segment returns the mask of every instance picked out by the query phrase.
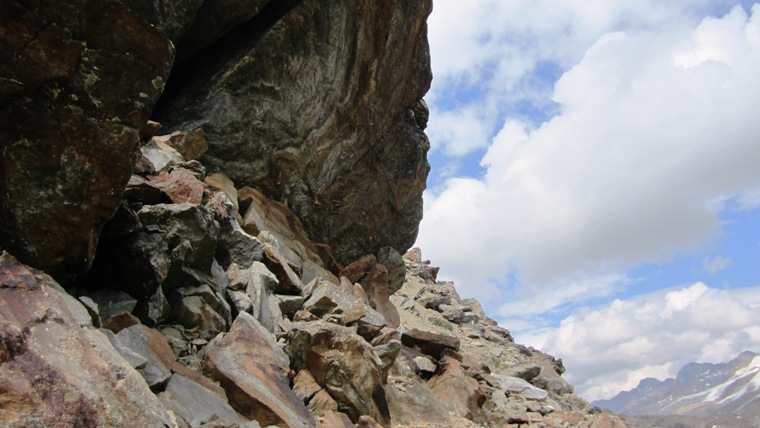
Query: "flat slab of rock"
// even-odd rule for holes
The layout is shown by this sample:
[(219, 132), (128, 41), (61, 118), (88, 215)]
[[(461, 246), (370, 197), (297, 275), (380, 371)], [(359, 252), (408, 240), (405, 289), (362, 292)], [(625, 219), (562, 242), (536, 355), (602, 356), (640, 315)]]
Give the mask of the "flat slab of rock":
[(240, 419), (224, 398), (210, 391), (198, 383), (178, 374), (173, 374), (170, 379), (165, 390), (158, 395), (159, 400), (170, 410), (183, 419), (191, 426), (201, 425), (216, 419), (225, 419), (232, 422), (240, 423)]
[[(147, 327), (143, 325), (135, 325), (122, 330), (116, 335), (122, 344), (148, 360), (148, 364), (153, 366), (158, 371), (164, 374), (167, 370), (170, 377), (172, 373), (178, 373), (202, 385), (206, 388), (220, 396), (225, 396), (224, 391), (217, 385), (209, 379), (177, 362), (173, 351), (165, 336), (156, 330)], [(166, 382), (169, 378), (168, 376), (161, 382)]]
[(316, 426), (316, 421), (300, 399), (290, 388), (287, 374), (289, 370), (289, 359), (276, 343), (274, 338), (251, 314), (241, 313), (235, 320), (229, 333), (219, 340), (209, 344), (205, 362), (208, 374), (219, 382), (227, 392), (231, 406), (245, 417), (259, 421), (262, 425), (283, 424), (293, 428)]
[(407, 346), (418, 349), (422, 352), (435, 358), (440, 360), (445, 350), (459, 350), (460, 344), (460, 340), (456, 337), (443, 335), (417, 329), (410, 329), (403, 332), (402, 337), (402, 343)]
[(497, 380), (502, 390), (513, 395), (519, 395), (526, 399), (539, 401), (544, 400), (548, 397), (548, 392), (533, 385), (523, 379), (515, 377), (495, 374), (490, 375)]
[(4, 427), (59, 426), (128, 426), (157, 427), (172, 426), (169, 416), (141, 377), (113, 347), (106, 336), (92, 326), (87, 310), (48, 276), (39, 271), (26, 267), (4, 252), (0, 256), (0, 386), (0, 418)]

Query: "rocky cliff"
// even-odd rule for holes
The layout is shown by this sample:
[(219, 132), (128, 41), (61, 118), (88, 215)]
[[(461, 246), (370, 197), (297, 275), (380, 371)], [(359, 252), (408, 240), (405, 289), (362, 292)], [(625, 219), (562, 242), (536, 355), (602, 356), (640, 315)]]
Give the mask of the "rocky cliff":
[(0, 418), (6, 426), (348, 427), (353, 426), (626, 426), (618, 417), (593, 411), (562, 378), (562, 361), (514, 343), (508, 333), (485, 315), (477, 302), (459, 298), (453, 284), (436, 282), (437, 271), (416, 250), (401, 256), (415, 240), (427, 172), (426, 104), (421, 100), (431, 81), (425, 21), (432, 8), (429, 1), (197, 0), (173, 3), (151, 0), (70, 0), (55, 2), (0, 0), (0, 152)]

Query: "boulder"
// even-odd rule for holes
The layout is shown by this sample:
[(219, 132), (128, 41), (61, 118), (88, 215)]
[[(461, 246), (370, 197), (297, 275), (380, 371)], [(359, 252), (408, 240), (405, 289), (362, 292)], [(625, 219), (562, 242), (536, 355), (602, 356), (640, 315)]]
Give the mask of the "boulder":
[[(266, 198), (260, 191), (249, 188), (245, 188), (240, 190), (245, 194), (248, 204), (243, 221), (243, 227), (249, 234), (256, 235), (266, 231), (265, 240), (274, 246), (279, 257), (283, 259), (295, 272), (302, 276), (301, 280), (306, 283), (317, 277), (328, 279), (333, 275), (323, 268), (323, 263), (315, 246), (304, 231), (301, 222), (296, 216), (286, 205)], [(305, 272), (309, 273), (307, 278), (303, 276)]]
[(170, 291), (169, 297), (172, 312), (171, 319), (189, 329), (193, 328), (213, 334), (226, 331), (230, 318), (230, 309), (226, 301), (214, 292), (208, 284), (202, 284), (201, 286), (178, 288)]
[(351, 315), (348, 320), (344, 319), (344, 323), (349, 324), (347, 321), (354, 320), (363, 324), (368, 324), (377, 327), (381, 327), (387, 324), (384, 317), (379, 313), (363, 303), (360, 299), (356, 298), (353, 294), (349, 294), (343, 289), (330, 282), (322, 280), (315, 280), (312, 284), (311, 292), (308, 299), (304, 302), (302, 308), (318, 316), (333, 312), (338, 312)]
[(241, 29), (229, 43), (215, 45), (214, 55), (199, 55), (184, 62), (176, 71), (182, 74), (181, 89), (165, 95), (154, 116), (171, 130), (203, 128), (210, 149), (201, 159), (211, 172), (223, 171), (239, 185), (260, 188), (263, 193), (285, 203), (301, 219), (312, 240), (329, 244), (342, 264), (386, 246), (404, 250), (414, 242), (422, 212), (422, 195), (429, 166), (425, 158), (429, 143), (412, 110), (428, 89), (431, 78), (425, 19), (431, 10), (431, 1), (411, 2), (398, 0), (386, 2), (336, 0), (324, 1), (307, 0), (273, 4), (256, 24)]
[(438, 334), (413, 328), (404, 331), (401, 339), (403, 344), (409, 347), (417, 349), (423, 353), (432, 356), (437, 359), (441, 359), (447, 350), (457, 351), (460, 345), (460, 341), (457, 337)]
[(286, 351), (291, 359), (291, 367), (295, 370), (309, 370), (316, 381), (338, 404), (340, 409), (347, 412), (352, 421), (356, 422), (361, 415), (370, 415), (384, 426), (390, 425), (390, 416), (382, 383), (382, 371), (383, 363), (368, 343), (349, 328), (321, 321), (312, 322), (295, 322), (287, 338)]
[(128, 347), (123, 345), (117, 336), (111, 330), (101, 329), (100, 331), (105, 334), (116, 351), (135, 369), (144, 369), (149, 362), (146, 358), (132, 350)]
[(134, 312), (146, 325), (154, 325), (165, 321), (170, 313), (164, 292), (179, 287), (198, 286), (215, 282), (210, 274), (216, 249), (219, 226), (212, 214), (207, 208), (189, 203), (146, 205), (137, 212), (140, 224), (140, 229), (130, 234), (104, 237), (98, 249), (98, 260), (84, 281), (89, 288), (96, 289), (105, 284), (126, 292), (139, 301)]
[(181, 168), (177, 168), (169, 172), (163, 171), (158, 175), (149, 177), (150, 182), (165, 194), (172, 203), (178, 204), (182, 203), (201, 204), (203, 196), (204, 184), (191, 173), (185, 169)]
[(445, 405), (447, 409), (451, 414), (469, 419), (477, 422), (483, 419), (481, 408), (486, 398), (478, 383), (475, 379), (466, 376), (463, 372), (459, 361), (450, 357), (444, 357), (440, 363), (441, 369), (441, 373), (428, 381), (427, 384), (433, 392)]
[(241, 423), (240, 419), (224, 398), (210, 391), (192, 380), (177, 374), (173, 374), (170, 379), (164, 391), (158, 394), (158, 398), (167, 410), (171, 410), (176, 416), (182, 419), (190, 426), (198, 426), (221, 418), (232, 422)]
[(386, 268), (388, 272), (389, 286), (389, 294), (393, 294), (403, 286), (406, 275), (406, 269), (404, 261), (398, 251), (391, 247), (382, 247), (377, 255), (377, 261)]
[(453, 305), (441, 304), (439, 307), (440, 312), (445, 319), (456, 324), (463, 324), (476, 323), (479, 319), (479, 317), (473, 313), (469, 307), (461, 305)]
[(387, 324), (393, 327), (398, 327), (400, 324), (400, 317), (396, 308), (390, 300), (388, 273), (387, 269), (382, 265), (378, 263), (375, 255), (367, 255), (345, 267), (340, 276), (345, 276), (350, 282), (359, 282), (372, 308), (376, 310), (383, 315)]
[(279, 330), (278, 323), (282, 320), (283, 316), (280, 306), (280, 300), (274, 296), (273, 291), (278, 285), (277, 278), (269, 271), (265, 265), (259, 262), (254, 262), (249, 268), (239, 269), (236, 264), (232, 264), (228, 270), (229, 288), (236, 291), (236, 302), (243, 302), (237, 308), (239, 312), (250, 312), (271, 334), (276, 334)]
[(240, 213), (237, 189), (231, 179), (222, 173), (215, 173), (206, 177), (204, 181), (207, 185), (224, 193), (227, 197), (233, 206), (235, 211)]
[(548, 392), (533, 385), (523, 379), (504, 375), (492, 374), (491, 376), (497, 380), (502, 390), (512, 395), (519, 395), (524, 398), (530, 400), (535, 400), (540, 401), (545, 400), (548, 396)]
[(419, 304), (426, 308), (437, 310), (440, 310), (440, 305), (450, 305), (454, 302), (448, 289), (436, 285), (434, 286), (428, 286), (423, 288), (414, 296), (414, 300)]
[(106, 336), (92, 326), (87, 310), (75, 299), (69, 295), (48, 275), (24, 265), (5, 252), (0, 254), (0, 385), (0, 419), (5, 427), (56, 426), (132, 426), (155, 427), (171, 426), (171, 419), (144, 381), (128, 362), (113, 347)]
[(225, 270), (233, 263), (242, 268), (249, 268), (253, 262), (263, 260), (264, 246), (256, 237), (249, 234), (240, 226), (235, 205), (237, 199), (232, 202), (226, 192), (215, 192), (209, 198), (208, 206), (220, 205), (215, 208), (216, 214), (215, 218), (220, 225), (220, 230), (216, 252), (216, 258)]
[(264, 256), (262, 261), (276, 276), (278, 280), (278, 287), (275, 291), (280, 294), (287, 294), (298, 295), (302, 294), (304, 285), (298, 273), (294, 270), (295, 266), (290, 264), (280, 251), (279, 241), (271, 234), (267, 231), (261, 231), (257, 236), (258, 240), (263, 244)]
[(252, 316), (242, 312), (235, 320), (229, 333), (219, 340), (208, 344), (204, 364), (206, 373), (219, 382), (227, 392), (230, 403), (235, 410), (247, 418), (256, 420), (265, 425), (278, 424), (285, 424), (290, 427), (314, 427), (316, 422), (303, 403), (290, 389), (288, 377), (289, 358), (277, 345), (273, 336)]
[(323, 388), (317, 384), (317, 383), (309, 371), (305, 369), (304, 370), (300, 370), (293, 380), (293, 392), (306, 404)]
[(60, 281), (67, 283), (90, 268), (103, 224), (115, 213), (132, 171), (139, 139), (139, 130), (147, 121), (153, 106), (162, 92), (173, 61), (172, 43), (159, 31), (140, 19), (118, 1), (70, 0), (64, 8), (58, 3), (12, 2), (3, 5), (0, 41), (0, 150), (4, 155), (0, 179), (0, 246), (15, 255), (23, 262), (44, 270)]
[(417, 377), (409, 376), (410, 377), (390, 378), (385, 388), (390, 413), (394, 424), (403, 425), (436, 424), (443, 426), (452, 426), (444, 401), (434, 394), (427, 384)]
[[(123, 201), (133, 205), (140, 207), (144, 204), (151, 205), (162, 203), (169, 203), (170, 201), (166, 195), (162, 193), (160, 189), (149, 180), (138, 175), (132, 175), (129, 180), (123, 195)], [(134, 230), (126, 232), (129, 233), (134, 232)]]
[(190, 369), (176, 361), (174, 353), (166, 338), (160, 332), (142, 325), (135, 325), (121, 331), (116, 335), (120, 342), (134, 352), (149, 360), (148, 366), (152, 366), (149, 370), (164, 374), (168, 371), (168, 377), (156, 385), (164, 384), (173, 373), (177, 373), (202, 385), (207, 389), (223, 397), (225, 392), (217, 385), (209, 379)]
[[(140, 147), (140, 153), (142, 157), (146, 162), (149, 167), (147, 172), (153, 174), (167, 171), (184, 163), (184, 158), (177, 150), (165, 143), (152, 138), (149, 142)], [(136, 171), (139, 173), (143, 171)]]

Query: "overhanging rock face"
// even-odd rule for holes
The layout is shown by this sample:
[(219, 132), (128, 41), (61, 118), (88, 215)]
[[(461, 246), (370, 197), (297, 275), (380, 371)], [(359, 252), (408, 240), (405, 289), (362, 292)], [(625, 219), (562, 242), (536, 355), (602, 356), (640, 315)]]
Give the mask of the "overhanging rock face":
[[(210, 149), (201, 160), (211, 172), (224, 171), (239, 186), (251, 186), (286, 204), (299, 216), (313, 241), (331, 244), (337, 258), (345, 264), (387, 245), (405, 251), (415, 240), (422, 213), (422, 193), (429, 168), (426, 158), (429, 143), (423, 131), (428, 111), (421, 100), (431, 81), (426, 19), (432, 8), (431, 1), (306, 1), (278, 3), (264, 7), (258, 17), (188, 59), (174, 71), (171, 86), (158, 105), (155, 117), (171, 130), (203, 128)], [(290, 3), (291, 10), (278, 5)]]

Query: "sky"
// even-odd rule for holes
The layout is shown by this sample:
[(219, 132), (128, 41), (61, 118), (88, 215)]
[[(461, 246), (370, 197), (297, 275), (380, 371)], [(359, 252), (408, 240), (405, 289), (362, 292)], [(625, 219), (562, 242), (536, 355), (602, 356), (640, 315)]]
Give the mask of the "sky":
[(755, 1), (721, 0), (436, 0), (428, 25), (434, 81), (426, 98), (431, 110), (429, 126), (431, 171), (424, 197), (424, 215), (416, 244), (433, 264), (441, 267), (439, 280), (452, 280), (462, 296), (479, 298), (489, 315), (511, 331), (516, 340), (562, 358), (569, 371), (564, 375), (587, 400), (607, 398), (636, 386), (643, 377), (672, 378), (686, 362), (726, 362), (745, 350), (760, 350), (760, 5)]

